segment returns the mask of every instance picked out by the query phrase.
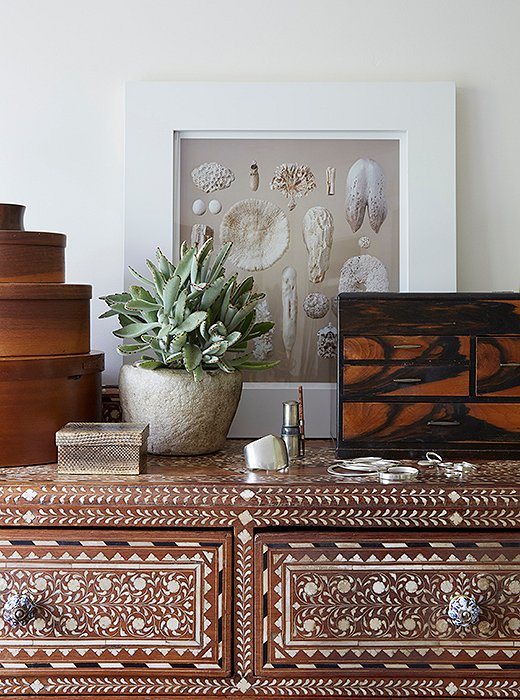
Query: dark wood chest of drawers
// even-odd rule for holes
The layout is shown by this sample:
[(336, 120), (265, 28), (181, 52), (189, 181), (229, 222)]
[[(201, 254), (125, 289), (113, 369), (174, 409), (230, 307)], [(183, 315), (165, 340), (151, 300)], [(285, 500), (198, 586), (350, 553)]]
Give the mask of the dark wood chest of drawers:
[(338, 430), (337, 451), (340, 456), (376, 454), (398, 457), (417, 457), (432, 449), (446, 457), (487, 456), (520, 457), (520, 294), (421, 293), (357, 294), (340, 294), (339, 305)]

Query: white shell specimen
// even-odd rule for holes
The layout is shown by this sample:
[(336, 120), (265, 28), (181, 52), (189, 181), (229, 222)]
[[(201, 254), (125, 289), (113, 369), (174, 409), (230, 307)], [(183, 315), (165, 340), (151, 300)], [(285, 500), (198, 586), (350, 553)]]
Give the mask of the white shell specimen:
[(316, 188), (316, 183), (315, 178), (309, 166), (296, 163), (292, 164), (284, 164), (276, 166), (270, 185), (270, 190), (280, 190), (289, 200), (288, 207), (291, 212), (296, 206), (296, 198), (303, 197)]
[(207, 239), (214, 237), (213, 236), (214, 233), (212, 228), (204, 224), (193, 224), (191, 231), (191, 237), (190, 241), (191, 247), (196, 246), (199, 250)]
[(222, 209), (222, 205), (220, 201), (216, 199), (212, 199), (209, 203), (208, 205), (208, 209), (210, 213), (215, 215), (219, 213)]
[[(265, 360), (271, 353), (273, 349), (273, 340), (274, 328), (271, 329), (259, 337), (254, 339), (253, 344), (253, 355), (256, 360)], [(266, 297), (258, 302), (255, 309), (256, 313), (255, 321), (258, 323), (273, 320)]]
[(371, 243), (370, 238), (367, 236), (361, 236), (358, 240), (358, 244), (361, 249), (366, 249), (370, 247)]
[(282, 305), (282, 338), (287, 358), (290, 358), (296, 337), (297, 307), (297, 299), (296, 270), (291, 265), (283, 269), (281, 281)]
[(310, 282), (317, 283), (321, 282), (324, 278), (330, 263), (330, 254), (332, 246), (334, 228), (333, 217), (330, 211), (324, 207), (316, 206), (308, 210), (303, 219), (303, 237), (308, 253), (308, 277)]
[(336, 168), (334, 167), (330, 166), (326, 168), (326, 189), (327, 195), (331, 196), (335, 194), (335, 190)]
[(200, 216), (204, 214), (206, 210), (206, 206), (203, 200), (199, 199), (198, 199), (193, 202), (192, 206), (192, 210), (194, 214)]
[(204, 162), (193, 170), (190, 174), (195, 185), (205, 193), (210, 193), (214, 191), (228, 188), (235, 179), (235, 175), (230, 169), (223, 165), (216, 162)]
[(249, 180), (249, 186), (252, 191), (256, 191), (259, 186), (259, 174), (257, 162), (253, 160), (250, 167)]
[(317, 353), (320, 358), (325, 359), (335, 359), (337, 352), (337, 328), (330, 323), (328, 325), (320, 329), (317, 333)]
[(367, 208), (370, 226), (377, 234), (387, 215), (387, 205), (384, 193), (384, 175), (381, 167), (377, 162), (369, 158), (363, 158), (357, 160), (349, 170), (346, 183), (346, 196), (345, 207), (347, 220), (354, 234), (361, 227)]
[(246, 199), (236, 203), (224, 214), (220, 227), (220, 243), (234, 242), (227, 261), (241, 269), (253, 271), (267, 269), (277, 261), (287, 250), (289, 243), (289, 224), (285, 214), (279, 207), (268, 201), (255, 199)]
[(385, 292), (389, 290), (389, 283), (387, 270), (383, 263), (377, 258), (372, 255), (364, 255), (351, 257), (344, 263), (341, 269), (338, 290), (340, 292)]
[(303, 308), (306, 314), (310, 318), (316, 319), (323, 318), (328, 313), (330, 306), (329, 298), (323, 294), (319, 293), (310, 293), (305, 299), (303, 303)]

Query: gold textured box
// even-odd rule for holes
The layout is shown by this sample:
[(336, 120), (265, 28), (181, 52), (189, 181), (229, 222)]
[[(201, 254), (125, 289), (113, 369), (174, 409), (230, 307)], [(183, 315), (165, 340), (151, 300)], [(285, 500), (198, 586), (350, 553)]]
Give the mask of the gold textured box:
[(70, 422), (56, 433), (56, 443), (58, 450), (58, 472), (72, 474), (116, 474), (135, 475), (144, 471), (146, 464), (149, 428), (148, 424), (128, 423), (88, 423)]

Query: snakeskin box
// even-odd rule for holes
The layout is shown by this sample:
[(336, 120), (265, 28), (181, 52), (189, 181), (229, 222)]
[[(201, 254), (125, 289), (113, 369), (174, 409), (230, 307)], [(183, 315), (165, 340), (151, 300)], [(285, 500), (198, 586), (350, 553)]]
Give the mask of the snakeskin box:
[(144, 471), (146, 464), (149, 428), (148, 424), (128, 423), (88, 423), (70, 422), (55, 434), (58, 453), (58, 472), (70, 474), (113, 474), (136, 475)]

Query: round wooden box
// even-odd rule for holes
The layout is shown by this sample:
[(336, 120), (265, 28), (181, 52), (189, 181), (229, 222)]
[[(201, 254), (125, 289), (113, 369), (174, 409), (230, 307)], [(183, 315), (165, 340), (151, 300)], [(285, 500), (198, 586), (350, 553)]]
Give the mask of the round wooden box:
[(16, 358), (0, 358), (0, 466), (16, 466), (56, 462), (57, 456), (55, 433), (69, 422), (95, 422), (101, 420), (101, 373), (104, 367), (104, 353), (93, 352), (69, 356)]
[(66, 236), (60, 233), (26, 231), (0, 230), (0, 283), (14, 282), (35, 283), (63, 283), (65, 279), (65, 258)]
[(90, 285), (38, 283), (0, 283), (0, 357), (14, 356), (63, 355), (90, 352), (90, 302), (92, 290)]

